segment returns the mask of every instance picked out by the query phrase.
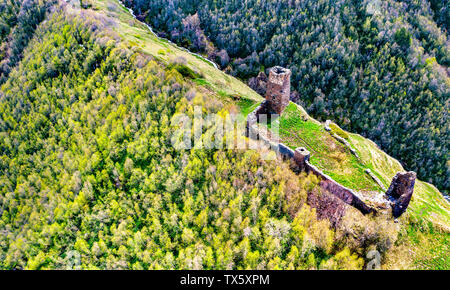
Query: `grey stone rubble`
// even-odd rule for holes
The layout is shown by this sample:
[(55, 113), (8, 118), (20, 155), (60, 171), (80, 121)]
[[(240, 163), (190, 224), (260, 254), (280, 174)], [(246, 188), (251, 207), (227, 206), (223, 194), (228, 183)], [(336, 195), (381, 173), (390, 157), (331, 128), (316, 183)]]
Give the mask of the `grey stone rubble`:
[(355, 157), (359, 160), (360, 160), (360, 158), (356, 151), (348, 142), (348, 141), (334, 133), (331, 135), (337, 140), (346, 146)]
[(331, 122), (331, 120), (326, 120), (325, 124), (324, 125), (324, 129), (329, 132), (331, 132), (331, 128), (329, 126)]

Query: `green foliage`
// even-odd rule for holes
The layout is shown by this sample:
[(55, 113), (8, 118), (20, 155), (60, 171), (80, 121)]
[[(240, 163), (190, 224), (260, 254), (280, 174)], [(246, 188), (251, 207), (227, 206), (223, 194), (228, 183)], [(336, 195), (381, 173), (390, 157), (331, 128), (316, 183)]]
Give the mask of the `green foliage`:
[(92, 7), (92, 4), (90, 0), (80, 0), (80, 7), (84, 9), (88, 9)]
[(282, 161), (269, 162), (262, 159), (258, 152), (231, 150), (175, 150), (169, 141), (176, 128), (170, 123), (174, 115), (182, 113), (192, 116), (194, 102), (210, 104), (213, 100), (199, 94), (190, 102), (185, 96), (194, 87), (182, 77), (177, 67), (167, 67), (128, 47), (104, 25), (89, 18), (81, 19), (56, 8), (54, 13), (39, 26), (20, 63), (11, 73), (0, 91), (0, 210), (0, 269), (43, 269), (66, 268), (73, 252), (80, 254), (80, 269), (275, 269), (317, 267), (343, 249), (335, 244), (334, 233), (327, 221), (318, 221), (314, 210), (305, 205), (307, 191), (317, 188), (315, 177), (298, 176)]
[(5, 81), (12, 68), (14, 68), (20, 60), (24, 49), (30, 41), (37, 26), (44, 20), (47, 8), (51, 6), (56, 1), (52, 0), (51, 1), (33, 0), (27, 1), (7, 0), (0, 0), (0, 80), (0, 85)]
[(238, 100), (238, 105), (240, 108), (241, 113), (245, 116), (246, 116), (254, 110), (259, 106), (259, 103), (257, 103), (252, 100), (244, 98), (242, 98)]
[(345, 249), (338, 253), (330, 260), (321, 264), (320, 267), (321, 269), (336, 270), (360, 270), (364, 264), (364, 260), (363, 259), (358, 257), (356, 254), (352, 254), (349, 250), (350, 249)]
[(418, 269), (427, 270), (448, 270), (450, 267), (450, 258), (448, 254), (450, 246), (450, 235), (446, 232), (442, 230), (430, 223), (422, 222), (413, 222), (407, 226), (406, 230), (401, 232), (400, 239), (410, 247), (416, 248), (413, 255), (401, 257), (403, 259), (409, 259), (414, 266)]
[(408, 49), (410, 46), (412, 42), (412, 38), (411, 34), (406, 28), (402, 27), (402, 28), (396, 31), (394, 35), (394, 40), (400, 45), (402, 49)]
[[(317, 176), (293, 173), (286, 162), (264, 160), (258, 152), (233, 150), (175, 150), (170, 141), (176, 127), (172, 122), (177, 114), (193, 115), (193, 105), (204, 105), (204, 113), (225, 111), (225, 101), (235, 100), (243, 111), (251, 111), (257, 103), (231, 93), (225, 86), (245, 88), (241, 83), (218, 72), (214, 76), (224, 76), (216, 80), (207, 75), (202, 77), (213, 85), (223, 81), (223, 90), (209, 92), (210, 87), (196, 76), (192, 82), (190, 72), (185, 73), (157, 58), (152, 58), (130, 43), (111, 31), (110, 27), (130, 28), (121, 22), (112, 25), (96, 12), (89, 10), (80, 17), (56, 4), (46, 18), (30, 35), (32, 40), (23, 48), (23, 53), (0, 89), (0, 233), (0, 269), (59, 269), (71, 266), (71, 254), (80, 254), (80, 264), (73, 267), (86, 269), (362, 269), (365, 249), (376, 246), (382, 249), (396, 236), (390, 223), (385, 220), (362, 216), (357, 212), (341, 229), (331, 230), (328, 221), (318, 219), (315, 210), (305, 205), (309, 191), (320, 191)], [(321, 128), (301, 110), (299, 121), (291, 123), (314, 133)], [(203, 128), (205, 136), (212, 128), (208, 125)], [(97, 10), (99, 1), (90, 1)], [(138, 39), (146, 39), (147, 35), (141, 34)]]

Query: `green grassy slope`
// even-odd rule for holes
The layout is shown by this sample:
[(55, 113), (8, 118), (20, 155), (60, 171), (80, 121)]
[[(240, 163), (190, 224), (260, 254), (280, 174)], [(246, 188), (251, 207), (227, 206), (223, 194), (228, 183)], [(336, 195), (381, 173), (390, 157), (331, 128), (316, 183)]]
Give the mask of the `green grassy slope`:
[[(312, 163), (323, 169), (326, 173), (345, 185), (355, 189), (382, 192), (380, 188), (363, 170), (368, 167), (380, 180), (387, 188), (397, 171), (404, 171), (400, 163), (378, 148), (375, 143), (357, 134), (345, 132), (347, 140), (360, 156), (359, 161), (324, 130), (322, 124), (309, 116), (304, 109), (299, 106), (294, 107), (290, 106), (286, 114), (280, 118), (280, 133), (285, 142), (293, 148), (300, 146), (307, 147), (312, 153)], [(235, 78), (227, 75), (203, 60), (152, 34), (145, 25), (134, 19), (130, 13), (116, 0), (91, 0), (92, 8), (100, 11), (109, 18), (115, 31), (122, 37), (139, 50), (169, 64), (174, 62), (181, 57), (186, 60), (186, 66), (200, 76), (194, 79), (193, 83), (222, 99), (224, 103), (229, 102), (238, 105), (244, 115), (248, 114), (263, 98), (243, 83)], [(407, 214), (400, 219), (401, 224), (411, 221), (419, 221), (430, 222), (439, 229), (444, 230), (444, 238), (450, 231), (450, 204), (446, 202), (437, 188), (428, 183), (417, 180), (414, 195)], [(303, 141), (296, 137), (292, 137), (292, 130), (296, 131)], [(442, 235), (434, 235), (438, 239), (442, 239)], [(427, 251), (431, 251), (431, 247), (426, 247)]]
[[(417, 180), (415, 186), (414, 194), (409, 209), (410, 214), (412, 218), (420, 220), (422, 219), (430, 221), (442, 228), (450, 231), (450, 206), (436, 187), (429, 183)], [(405, 170), (398, 161), (379, 149), (375, 143), (357, 134), (349, 134), (350, 138), (350, 142), (358, 152), (362, 160), (372, 171), (376, 173), (385, 186), (389, 186), (393, 176), (399, 171)]]
[[(364, 170), (369, 168), (387, 189), (397, 172), (405, 170), (399, 162), (381, 150), (374, 142), (359, 135), (344, 131), (332, 123), (330, 126), (334, 133), (346, 139), (359, 156), (359, 160), (346, 148), (324, 129), (324, 125), (309, 116), (301, 106), (290, 103), (283, 114), (275, 121), (279, 127), (280, 139), (293, 149), (297, 147), (306, 147), (311, 153), (311, 162), (337, 181), (344, 185), (363, 193), (367, 190), (374, 190), (368, 194), (382, 194), (382, 190)], [(414, 194), (407, 213), (400, 218), (401, 228), (405, 229), (398, 243), (399, 247), (397, 252), (392, 253), (384, 266), (385, 269), (449, 269), (450, 261), (446, 254), (450, 246), (449, 242), (450, 222), (450, 206), (436, 187), (429, 183), (417, 180), (415, 185)]]
[[(5, 84), (0, 87), (0, 269), (60, 269), (64, 268), (93, 269), (259, 269), (332, 268), (361, 269), (364, 263), (362, 253), (355, 254), (337, 240), (327, 221), (317, 220), (315, 211), (304, 205), (307, 193), (318, 185), (315, 176), (295, 175), (282, 160), (263, 160), (259, 152), (247, 150), (179, 150), (172, 146), (179, 124), (173, 120), (181, 114), (193, 115), (193, 105), (202, 105), (206, 114), (221, 112), (228, 107), (215, 96), (235, 102), (225, 94), (207, 95), (208, 91), (195, 82), (179, 73), (176, 67), (167, 66), (133, 49), (108, 28), (115, 24), (89, 8), (82, 11), (65, 6), (62, 0), (37, 30), (18, 67), (13, 70)], [(201, 138), (206, 141), (215, 124), (204, 124)], [(238, 104), (245, 108), (252, 102), (240, 100)], [(191, 98), (189, 92), (201, 90)], [(74, 262), (72, 253), (79, 257)]]
[[(318, 220), (316, 212), (305, 205), (308, 193), (319, 191), (318, 179), (315, 175), (295, 174), (282, 159), (268, 160), (261, 158), (263, 153), (250, 150), (176, 150), (172, 139), (179, 126), (172, 121), (181, 114), (194, 115), (193, 106), (203, 106), (204, 112), (222, 115), (241, 110), (241, 122), (262, 98), (238, 80), (225, 75), (203, 60), (171, 45), (170, 50), (151, 53), (161, 40), (152, 36), (115, 1), (74, 0), (67, 5), (61, 0), (37, 29), (21, 60), (0, 88), (0, 246), (0, 269), (60, 269), (69, 267), (87, 269), (363, 269), (367, 251), (375, 247), (388, 257), (399, 257), (386, 251), (401, 233), (407, 237), (400, 261), (414, 251), (414, 260), (405, 267), (450, 269), (448, 257), (448, 232), (437, 231), (427, 223), (434, 219), (434, 224), (448, 225), (447, 210), (435, 188), (424, 184), (417, 187), (421, 192), (414, 201), (417, 206), (396, 224), (390, 218), (366, 216), (349, 208), (348, 226), (332, 229), (327, 220)], [(315, 161), (329, 167), (331, 152), (327, 152), (329, 146), (340, 147), (320, 131), (323, 125), (308, 116), (302, 107), (290, 106), (288, 112), (280, 120), (302, 131), (318, 153)], [(335, 131), (349, 139), (369, 166), (386, 182), (396, 173), (398, 162), (381, 152), (370, 141), (334, 128)], [(343, 175), (345, 181), (359, 183), (357, 168), (344, 149), (339, 165), (343, 171), (352, 170), (356, 173)], [(210, 140), (215, 124), (205, 124), (200, 141)], [(383, 262), (389, 269), (398, 267), (398, 261)], [(73, 250), (81, 256), (77, 261), (71, 261)], [(339, 171), (330, 166), (330, 173), (339, 177)], [(424, 223), (414, 223), (416, 217), (425, 217)], [(87, 4), (88, 9), (80, 9), (80, 3)], [(184, 61), (175, 61), (182, 53)]]
[(293, 149), (300, 147), (306, 147), (311, 153), (311, 163), (315, 165), (328, 175), (345, 186), (360, 191), (381, 191), (380, 186), (368, 175), (364, 173), (365, 165), (361, 162), (342, 144), (325, 131), (324, 126), (315, 120), (309, 117), (303, 109), (291, 102), (283, 114), (273, 123), (278, 123), (280, 130), (280, 137), (283, 142)]
[[(311, 161), (316, 165), (338, 181), (351, 188), (364, 191), (381, 191), (380, 187), (362, 170), (368, 168), (388, 187), (394, 175), (399, 171), (404, 170), (399, 162), (379, 149), (375, 143), (357, 134), (347, 133), (349, 137), (348, 141), (357, 151), (361, 158), (360, 162), (323, 129), (323, 125), (309, 116), (303, 108), (293, 105), (288, 108), (286, 115), (281, 117), (280, 134), (292, 148), (307, 145), (296, 136), (301, 136), (309, 145), (313, 147)], [(141, 51), (169, 64), (175, 62), (180, 57), (186, 59), (186, 66), (201, 76), (193, 81), (199, 86), (203, 86), (220, 98), (225, 98), (238, 95), (240, 99), (237, 103), (245, 116), (255, 107), (255, 102), (260, 102), (263, 98), (239, 80), (215, 68), (209, 63), (152, 34), (145, 25), (134, 19), (127, 9), (121, 5), (118, 0), (91, 0), (92, 9), (101, 11), (113, 25), (113, 29), (122, 37)], [(450, 231), (450, 207), (436, 187), (425, 182), (417, 181), (414, 196), (410, 208), (411, 213), (414, 218), (428, 220)], [(293, 127), (299, 134), (292, 136)], [(79, 1), (71, 1), (76, 6)], [(299, 121), (303, 118), (307, 121)]]

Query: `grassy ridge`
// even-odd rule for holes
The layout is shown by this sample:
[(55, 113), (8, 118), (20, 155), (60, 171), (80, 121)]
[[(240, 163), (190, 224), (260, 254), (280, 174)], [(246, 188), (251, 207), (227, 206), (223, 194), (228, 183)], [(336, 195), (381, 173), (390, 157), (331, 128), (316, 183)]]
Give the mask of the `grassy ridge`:
[(377, 191), (381, 190), (378, 184), (373, 181), (373, 179), (364, 172), (365, 166), (346, 147), (334, 138), (325, 130), (323, 125), (311, 118), (294, 103), (290, 103), (283, 114), (276, 121), (280, 129), (280, 137), (283, 142), (293, 149), (300, 147), (306, 147), (311, 153), (311, 163), (315, 165), (328, 175), (345, 186), (360, 191)]
[[(405, 171), (400, 162), (382, 151), (374, 142), (359, 135), (344, 131), (335, 125), (330, 126), (333, 132), (346, 139), (357, 152), (360, 159), (359, 160), (324, 130), (324, 125), (309, 116), (301, 106), (290, 103), (285, 112), (276, 121), (280, 129), (280, 137), (283, 142), (293, 149), (300, 146), (305, 147), (311, 152), (311, 163), (317, 166), (334, 179), (344, 185), (359, 191), (370, 189), (380, 192), (380, 187), (363, 170), (367, 168), (388, 188), (395, 174), (400, 171)], [(400, 220), (403, 229), (398, 245), (397, 252), (393, 252), (384, 266), (387, 269), (448, 269), (450, 265), (447, 253), (450, 246), (449, 240), (450, 222), (450, 206), (436, 187), (426, 182), (416, 180), (413, 197), (407, 212)]]
[[(363, 169), (370, 169), (373, 174), (377, 176), (387, 189), (395, 175), (398, 171), (405, 171), (399, 162), (378, 148), (374, 142), (359, 135), (346, 132), (334, 125), (341, 135), (345, 136), (350, 144), (358, 153), (360, 160), (350, 153), (349, 149), (332, 137), (324, 128), (323, 124), (310, 117), (301, 106), (290, 103), (283, 114), (275, 121), (279, 126), (281, 140), (293, 149), (300, 147), (306, 147), (311, 153), (311, 163), (318, 167), (331, 177), (345, 186), (360, 191), (382, 191), (369, 175), (365, 173)], [(440, 228), (450, 230), (450, 206), (436, 187), (423, 181), (417, 180), (413, 197), (409, 210), (412, 220), (428, 220)]]
[[(416, 180), (414, 194), (408, 211), (413, 219), (423, 220), (427, 220), (441, 228), (450, 230), (450, 206), (436, 187), (424, 181)], [(376, 174), (383, 184), (388, 187), (396, 173), (400, 171), (406, 171), (398, 161), (379, 149), (375, 143), (357, 134), (349, 134), (350, 138), (350, 142), (357, 151), (362, 160), (367, 167), (371, 169), (374, 174)]]
[[(379, 187), (363, 170), (368, 167), (382, 182), (387, 188), (396, 172), (404, 170), (399, 162), (379, 149), (375, 143), (357, 134), (352, 134), (344, 131), (351, 146), (355, 148), (361, 160), (359, 161), (327, 132), (323, 130), (323, 125), (310, 117), (300, 106), (294, 106), (290, 105), (285, 114), (278, 120), (280, 127), (281, 136), (288, 145), (293, 148), (300, 146), (307, 147), (312, 153), (311, 161), (332, 177), (345, 185), (355, 189), (380, 191)], [(170, 64), (180, 57), (186, 59), (186, 65), (193, 71), (201, 76), (193, 81), (197, 86), (206, 88), (222, 99), (227, 97), (230, 102), (235, 102), (240, 108), (242, 113), (248, 114), (262, 98), (242, 82), (216, 69), (203, 60), (180, 49), (166, 41), (160, 39), (148, 31), (144, 25), (132, 17), (126, 9), (122, 7), (117, 0), (97, 0), (91, 1), (94, 9), (101, 9), (114, 24), (114, 30), (122, 37), (141, 51), (154, 57), (158, 60)], [(417, 180), (413, 197), (409, 210), (400, 220), (401, 224), (412, 222), (405, 238), (412, 245), (421, 249), (418, 253), (431, 253), (436, 243), (443, 243), (445, 248), (448, 243), (448, 233), (450, 229), (450, 206), (443, 198), (438, 189), (431, 184)], [(417, 259), (412, 262), (419, 268), (433, 267), (437, 263), (441, 267), (446, 267), (446, 261), (435, 261), (431, 258)], [(415, 225), (422, 222), (431, 222), (434, 228), (443, 229), (444, 233), (431, 230), (421, 231)], [(296, 131), (301, 138), (305, 140), (307, 144), (292, 134), (292, 130)], [(420, 242), (426, 237), (431, 242), (427, 243)], [(414, 239), (419, 231), (421, 239)], [(240, 98), (229, 98), (238, 95)], [(332, 156), (333, 151), (337, 156)]]

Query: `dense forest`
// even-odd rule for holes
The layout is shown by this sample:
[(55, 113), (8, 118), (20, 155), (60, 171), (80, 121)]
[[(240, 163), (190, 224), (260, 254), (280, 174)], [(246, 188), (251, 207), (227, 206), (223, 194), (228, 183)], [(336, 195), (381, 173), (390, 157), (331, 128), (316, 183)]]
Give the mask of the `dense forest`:
[[(170, 137), (177, 128), (171, 121), (178, 113), (193, 114), (193, 104), (203, 105), (205, 113), (223, 111), (223, 105), (211, 96), (197, 91), (193, 83), (172, 66), (163, 64), (123, 42), (109, 28), (115, 24), (89, 11), (73, 13), (63, 4), (57, 4), (45, 13), (46, 21), (37, 20), (33, 35), (26, 46), (17, 48), (21, 52), (0, 90), (0, 269), (41, 269), (73, 267), (87, 269), (325, 269), (361, 269), (367, 261), (363, 260), (370, 249), (377, 249), (384, 256), (398, 238), (393, 222), (381, 218), (365, 217), (355, 211), (348, 215), (338, 228), (332, 228), (327, 220), (318, 220), (315, 211), (305, 204), (307, 192), (318, 191), (318, 179), (312, 175), (295, 175), (282, 160), (268, 162), (263, 160), (258, 152), (233, 150), (174, 150)], [(15, 11), (18, 6), (9, 1), (2, 3), (2, 11)], [(14, 30), (15, 21), (11, 21), (10, 32)]]
[(189, 49), (205, 53), (229, 73), (246, 80), (275, 65), (287, 66), (293, 71), (292, 84), (296, 91), (292, 96), (293, 100), (303, 105), (315, 118), (334, 120), (348, 130), (359, 133), (375, 141), (382, 149), (401, 160), (407, 169), (416, 171), (421, 179), (431, 182), (444, 191), (450, 190), (449, 141), (450, 132), (449, 111), (450, 84), (449, 80), (450, 48), (448, 35), (449, 13), (449, 1), (351, 0), (313, 0), (309, 1), (285, 0), (268, 1), (264, 0), (201, 0), (197, 1), (181, 0), (125, 0), (126, 5), (133, 8), (138, 17), (151, 25), (162, 35)]

